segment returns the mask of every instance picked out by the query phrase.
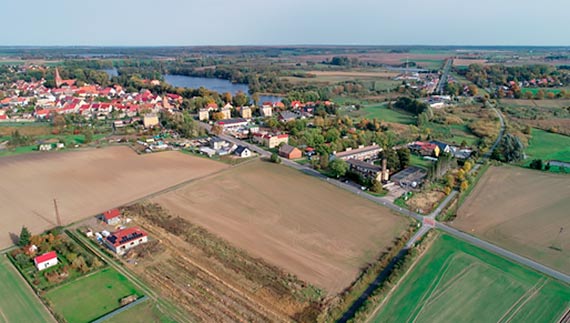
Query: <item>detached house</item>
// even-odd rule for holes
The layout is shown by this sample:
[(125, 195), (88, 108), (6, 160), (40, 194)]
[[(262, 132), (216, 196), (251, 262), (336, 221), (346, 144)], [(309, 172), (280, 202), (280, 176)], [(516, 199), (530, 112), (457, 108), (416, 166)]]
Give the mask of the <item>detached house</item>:
[(103, 213), (102, 218), (103, 221), (109, 225), (115, 225), (120, 223), (120, 219), (121, 215), (120, 211), (117, 209), (112, 209)]
[(133, 227), (120, 230), (113, 233), (106, 237), (104, 241), (107, 246), (112, 250), (119, 255), (123, 255), (129, 250), (135, 247), (148, 241), (148, 236), (146, 232), (137, 227)]
[(55, 251), (52, 251), (41, 255), (34, 258), (34, 263), (37, 269), (41, 271), (50, 267), (57, 265), (58, 263), (57, 255)]

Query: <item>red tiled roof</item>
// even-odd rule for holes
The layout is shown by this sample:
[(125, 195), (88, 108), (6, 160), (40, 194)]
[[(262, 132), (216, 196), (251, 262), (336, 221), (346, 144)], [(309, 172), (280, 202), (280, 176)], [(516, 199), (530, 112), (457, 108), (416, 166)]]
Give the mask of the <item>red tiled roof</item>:
[(34, 258), (34, 262), (37, 264), (41, 263), (57, 258), (57, 255), (55, 251), (51, 251), (41, 255)]
[(119, 210), (115, 208), (107, 211), (103, 213), (103, 218), (104, 216), (105, 220), (109, 220), (116, 217), (120, 216), (121, 214)]
[(106, 239), (116, 247), (120, 246), (136, 239), (141, 238), (147, 236), (146, 232), (137, 227), (128, 228), (121, 230), (117, 231), (108, 236)]

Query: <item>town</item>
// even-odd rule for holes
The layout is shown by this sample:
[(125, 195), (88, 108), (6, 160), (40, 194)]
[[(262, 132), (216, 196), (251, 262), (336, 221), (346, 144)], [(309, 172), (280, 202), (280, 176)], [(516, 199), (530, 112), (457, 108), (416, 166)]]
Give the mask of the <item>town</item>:
[(441, 322), (567, 322), (570, 317), (568, 205), (570, 160), (569, 50), (557, 48), (378, 46), (322, 46), (248, 46), (73, 48), (6, 48), (0, 54), (0, 201), (4, 211), (0, 217), (0, 271), (5, 277), (0, 283), (0, 321), (18, 322), (26, 315), (33, 322), (402, 322), (414, 321)]

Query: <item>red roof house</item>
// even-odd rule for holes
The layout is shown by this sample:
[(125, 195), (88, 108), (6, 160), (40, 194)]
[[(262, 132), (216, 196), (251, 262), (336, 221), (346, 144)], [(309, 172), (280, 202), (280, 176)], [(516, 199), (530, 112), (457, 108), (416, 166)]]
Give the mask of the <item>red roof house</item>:
[(103, 215), (103, 219), (106, 223), (110, 225), (114, 225), (119, 223), (121, 214), (119, 210), (115, 208), (104, 212)]
[(130, 249), (136, 246), (148, 242), (148, 234), (141, 229), (137, 227), (132, 227), (117, 231), (106, 237), (105, 241), (106, 245), (116, 253), (122, 255)]
[(38, 270), (43, 270), (50, 267), (55, 266), (58, 262), (57, 255), (55, 251), (51, 251), (43, 254), (34, 258), (34, 263)]

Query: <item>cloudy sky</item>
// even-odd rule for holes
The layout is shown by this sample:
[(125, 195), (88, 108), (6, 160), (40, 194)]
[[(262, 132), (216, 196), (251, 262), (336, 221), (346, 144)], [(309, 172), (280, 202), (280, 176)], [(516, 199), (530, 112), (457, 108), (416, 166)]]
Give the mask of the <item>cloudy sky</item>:
[(399, 44), (442, 45), (570, 45), (570, 1), (566, 0), (368, 0), (171, 0), (99, 0), (95, 1), (59, 0), (0, 0), (0, 45), (109, 45), (113, 46), (160, 45), (260, 45), (327, 44), (394, 45)]

